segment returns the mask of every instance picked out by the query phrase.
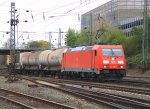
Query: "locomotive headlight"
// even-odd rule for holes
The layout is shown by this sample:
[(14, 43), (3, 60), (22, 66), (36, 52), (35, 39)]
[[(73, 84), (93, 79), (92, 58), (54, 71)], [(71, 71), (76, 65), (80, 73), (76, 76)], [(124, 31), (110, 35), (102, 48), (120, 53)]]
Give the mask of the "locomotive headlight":
[(109, 64), (109, 61), (107, 60), (103, 60), (103, 64)]
[(120, 66), (120, 68), (123, 68), (123, 66)]
[(124, 64), (124, 62), (125, 61), (122, 60), (118, 61), (118, 64)]
[(115, 58), (112, 58), (112, 60), (115, 60)]
[(104, 68), (107, 68), (107, 66), (104, 66)]

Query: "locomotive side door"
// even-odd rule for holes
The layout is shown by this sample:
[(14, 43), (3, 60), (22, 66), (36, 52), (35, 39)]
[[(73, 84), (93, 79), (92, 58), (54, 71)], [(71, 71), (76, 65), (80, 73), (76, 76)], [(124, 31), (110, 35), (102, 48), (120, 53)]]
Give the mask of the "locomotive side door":
[(91, 68), (93, 69), (93, 73), (95, 69), (95, 60), (97, 53), (97, 51), (96, 50), (92, 50), (92, 60), (91, 65), (92, 63)]
[(92, 71), (93, 67), (93, 60), (94, 62), (93, 57), (93, 50), (90, 50), (90, 67)]

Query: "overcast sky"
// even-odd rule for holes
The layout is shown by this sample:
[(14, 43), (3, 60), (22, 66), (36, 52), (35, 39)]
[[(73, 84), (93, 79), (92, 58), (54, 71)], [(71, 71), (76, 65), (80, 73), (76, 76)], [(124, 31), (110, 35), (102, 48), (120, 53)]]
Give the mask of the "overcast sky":
[[(0, 35), (1, 39), (0, 41), (0, 45), (6, 41), (10, 36), (9, 34), (5, 34), (6, 31), (10, 31), (10, 24), (6, 22), (10, 20), (10, 16), (11, 2), (15, 2), (15, 7), (17, 10), (16, 15), (19, 15), (18, 20), (19, 18), (18, 30), (19, 44), (20, 44), (24, 41), (26, 42), (32, 40), (38, 40), (42, 39), (44, 40), (48, 40), (48, 32), (52, 32), (52, 42), (56, 43), (57, 41), (58, 33), (54, 33), (58, 31), (60, 27), (63, 32), (67, 32), (68, 28), (72, 28), (76, 30), (80, 30), (81, 16), (83, 14), (107, 2), (111, 0), (0, 0)], [(62, 34), (62, 40), (64, 39), (65, 35), (66, 34)], [(28, 22), (27, 23), (23, 22), (23, 21), (27, 20)]]

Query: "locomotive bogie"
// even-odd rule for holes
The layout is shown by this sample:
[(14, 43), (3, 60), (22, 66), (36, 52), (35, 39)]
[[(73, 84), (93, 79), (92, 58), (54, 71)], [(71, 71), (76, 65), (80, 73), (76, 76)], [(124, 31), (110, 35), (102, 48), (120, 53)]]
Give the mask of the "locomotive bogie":
[(121, 69), (104, 69), (101, 71), (101, 75), (103, 76), (101, 76), (103, 80), (105, 77), (105, 80), (119, 80), (123, 78), (125, 75), (126, 77), (126, 72), (123, 68), (123, 70)]

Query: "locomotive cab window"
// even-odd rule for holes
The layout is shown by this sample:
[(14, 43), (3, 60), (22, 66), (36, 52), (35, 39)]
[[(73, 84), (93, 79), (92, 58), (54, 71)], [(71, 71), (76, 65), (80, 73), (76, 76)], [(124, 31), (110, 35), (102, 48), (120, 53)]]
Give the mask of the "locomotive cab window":
[(119, 48), (103, 48), (102, 51), (103, 56), (122, 56), (122, 50)]

